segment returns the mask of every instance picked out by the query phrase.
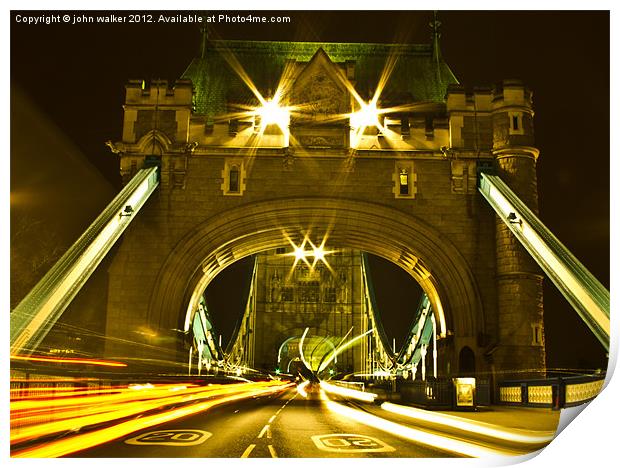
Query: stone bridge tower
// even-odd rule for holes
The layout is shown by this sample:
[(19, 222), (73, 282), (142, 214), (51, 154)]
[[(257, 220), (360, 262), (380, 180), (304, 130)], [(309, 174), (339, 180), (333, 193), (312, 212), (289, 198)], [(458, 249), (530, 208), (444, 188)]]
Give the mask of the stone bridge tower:
[[(433, 44), (405, 45), (220, 41), (207, 42), (177, 83), (129, 81), (126, 91), (123, 139), (112, 146), (121, 154), (121, 174), (126, 182), (139, 168), (155, 164), (161, 168), (161, 184), (123, 238), (110, 269), (107, 335), (112, 337), (105, 351), (108, 357), (134, 355), (169, 360), (186, 360), (186, 343), (178, 330), (187, 329), (204, 289), (216, 274), (242, 257), (311, 240), (316, 246), (325, 240), (328, 247), (356, 249), (381, 256), (406, 270), (427, 293), (438, 323), (439, 375), (500, 373), (504, 376), (544, 370), (544, 342), (540, 272), (477, 191), (477, 170), (492, 167), (529, 206), (536, 209), (536, 150), (533, 146), (532, 91), (517, 81), (505, 81), (495, 87), (468, 89), (461, 86), (439, 52), (437, 34)], [(276, 103), (290, 114), (270, 122), (264, 109)], [(384, 69), (393, 62), (378, 100), (373, 100)], [(359, 114), (374, 107), (380, 111), (369, 118)]]

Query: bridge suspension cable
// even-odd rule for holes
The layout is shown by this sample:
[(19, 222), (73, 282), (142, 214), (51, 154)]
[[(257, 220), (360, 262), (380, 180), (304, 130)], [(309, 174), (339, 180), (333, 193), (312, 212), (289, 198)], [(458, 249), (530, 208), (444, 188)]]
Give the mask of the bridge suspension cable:
[(610, 322), (610, 293), (570, 252), (498, 176), (482, 172), (479, 179), (479, 190), (498, 215), (553, 282), (577, 312), (604, 347), (609, 352)]
[(396, 368), (403, 369), (409, 366), (415, 378), (415, 370), (421, 361), (425, 366), (425, 360), (426, 354), (432, 343), (433, 363), (433, 376), (437, 378), (437, 369), (436, 360), (437, 356), (436, 347), (436, 324), (434, 318), (432, 307), (427, 295), (423, 294), (419, 304), (407, 337), (404, 342), (405, 344), (395, 358)]
[(37, 284), (11, 313), (10, 320), (11, 354), (29, 355), (34, 351), (47, 334), (111, 248), (118, 239), (159, 184), (157, 167), (150, 167), (139, 171), (103, 211), (99, 216)]

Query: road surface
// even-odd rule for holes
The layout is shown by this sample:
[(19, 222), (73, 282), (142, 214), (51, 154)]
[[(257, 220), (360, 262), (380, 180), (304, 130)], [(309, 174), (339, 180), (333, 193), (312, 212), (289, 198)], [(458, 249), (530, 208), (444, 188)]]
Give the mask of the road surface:
[[(266, 458), (284, 457), (288, 458), (351, 457), (453, 457), (451, 453), (415, 443), (361, 423), (336, 413), (328, 407), (327, 402), (318, 392), (309, 394), (306, 399), (293, 388), (275, 395), (252, 398), (215, 407), (206, 412), (153, 427), (92, 448), (73, 453), (70, 457), (149, 457), (166, 458), (189, 457), (217, 458), (221, 457)], [(352, 408), (358, 405), (350, 404)]]

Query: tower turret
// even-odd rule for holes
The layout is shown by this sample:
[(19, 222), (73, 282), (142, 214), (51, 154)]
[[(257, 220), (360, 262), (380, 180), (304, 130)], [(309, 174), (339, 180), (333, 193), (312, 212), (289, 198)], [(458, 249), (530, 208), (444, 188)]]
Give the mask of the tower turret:
[[(494, 355), (495, 364), (498, 369), (510, 370), (519, 369), (545, 370), (545, 358), (543, 319), (542, 284), (543, 277), (537, 265), (502, 221), (497, 217), (496, 224), (497, 279), (499, 339), (500, 345)], [(532, 92), (518, 80), (505, 80), (493, 90), (492, 109), (493, 135), (493, 153), (498, 174), (533, 212), (538, 212), (538, 197), (536, 167), (539, 150), (534, 147)]]

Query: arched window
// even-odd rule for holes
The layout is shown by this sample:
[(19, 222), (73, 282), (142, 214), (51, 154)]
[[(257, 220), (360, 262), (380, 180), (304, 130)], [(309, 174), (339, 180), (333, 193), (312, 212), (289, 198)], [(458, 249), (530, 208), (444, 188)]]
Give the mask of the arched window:
[(226, 158), (221, 174), (222, 180), (221, 188), (223, 195), (242, 196), (246, 186), (246, 174), (244, 168), (244, 162), (242, 158)]

